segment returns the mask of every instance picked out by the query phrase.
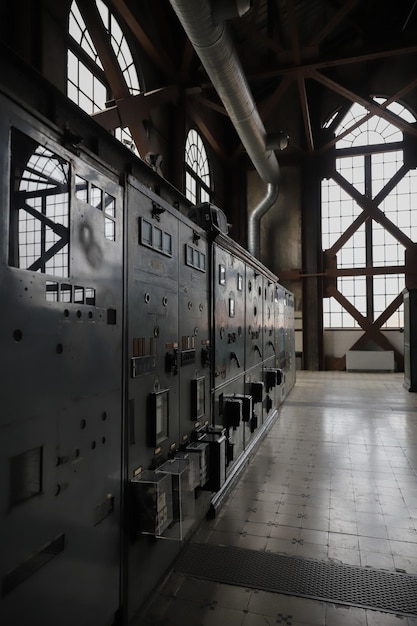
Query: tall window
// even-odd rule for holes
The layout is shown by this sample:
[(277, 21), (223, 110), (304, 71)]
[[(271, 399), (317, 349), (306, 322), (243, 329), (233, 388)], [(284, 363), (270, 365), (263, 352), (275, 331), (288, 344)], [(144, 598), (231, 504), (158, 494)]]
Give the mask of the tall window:
[(185, 164), (186, 186), (186, 197), (194, 204), (209, 201), (211, 196), (211, 185), (209, 165), (207, 154), (202, 139), (196, 130), (191, 129), (187, 136), (185, 148)]
[[(359, 327), (363, 318), (373, 323), (380, 320), (379, 327), (403, 327), (403, 315), (400, 295), (404, 287), (404, 253), (408, 245), (417, 240), (417, 171), (410, 169), (404, 159), (403, 133), (394, 124), (380, 116), (370, 116), (367, 109), (355, 103), (341, 121), (333, 117), (331, 121), (337, 138), (335, 171), (331, 178), (322, 181), (322, 245), (328, 256), (337, 258), (337, 291), (332, 297), (323, 299), (324, 328)], [(398, 102), (387, 105), (386, 110), (408, 122), (415, 122), (414, 116)], [(385, 99), (373, 98), (379, 104), (383, 104)]]
[[(91, 114), (104, 110), (108, 101), (113, 97), (95, 44), (91, 35), (87, 28), (82, 13), (83, 4), (74, 0), (71, 6), (69, 24), (70, 43), (68, 53), (68, 72), (67, 91), (68, 97), (79, 105), (82, 109)], [(117, 21), (102, 0), (96, 0), (97, 8), (102, 21), (128, 90), (131, 95), (136, 95), (140, 93), (139, 81), (131, 52), (122, 30)], [(136, 152), (135, 146), (129, 128), (117, 128), (114, 135), (123, 143)]]

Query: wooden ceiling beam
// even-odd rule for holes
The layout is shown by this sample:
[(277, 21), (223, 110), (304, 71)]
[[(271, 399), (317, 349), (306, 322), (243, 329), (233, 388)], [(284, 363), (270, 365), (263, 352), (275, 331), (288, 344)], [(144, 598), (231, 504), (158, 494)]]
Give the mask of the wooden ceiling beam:
[(157, 47), (153, 41), (148, 36), (126, 4), (124, 0), (112, 0), (112, 3), (137, 39), (145, 52), (148, 56), (162, 72), (172, 80), (175, 78), (176, 73), (170, 59), (165, 55), (161, 47)]
[(291, 46), (293, 55), (294, 65), (297, 66), (300, 64), (301, 57), (300, 50), (300, 45), (299, 41), (297, 23), (295, 9), (294, 0), (286, 0), (287, 6), (287, 10), (289, 19), (291, 39)]
[(332, 138), (332, 139), (320, 148), (317, 152), (321, 154), (332, 148), (335, 144), (346, 136), (350, 134), (354, 130), (359, 127), (366, 121), (373, 117), (373, 113), (369, 113), (347, 128), (341, 133)]
[(196, 107), (191, 104), (188, 108), (188, 112), (191, 118), (206, 139), (209, 144), (220, 158), (224, 161), (227, 161), (227, 156), (223, 149), (222, 145), (217, 140), (198, 111), (197, 111)]
[(251, 82), (260, 81), (287, 75), (292, 75), (296, 72), (304, 74), (314, 70), (319, 70), (353, 64), (405, 55), (413, 55), (417, 54), (417, 46), (411, 46), (406, 48), (388, 49), (371, 52), (365, 52), (359, 55), (319, 61), (318, 62), (302, 63), (296, 67), (292, 65), (279, 66), (272, 70), (248, 74), (248, 78)]
[[(375, 115), (375, 111), (366, 115), (351, 126), (328, 142), (317, 151), (320, 153), (322, 153), (333, 147), (337, 142), (349, 134), (355, 129), (362, 125), (366, 121)], [(416, 78), (394, 94), (384, 102), (380, 106), (381, 109), (385, 109), (392, 103), (401, 99), (405, 95), (417, 87), (417, 78)]]
[(321, 73), (317, 71), (312, 71), (308, 73), (311, 78), (347, 99), (355, 103), (359, 103), (371, 113), (380, 116), (401, 130), (417, 137), (417, 128), (413, 126), (398, 116), (387, 110), (373, 101), (360, 95), (341, 85), (335, 81), (325, 76)]
[(281, 100), (288, 88), (293, 82), (293, 77), (285, 77), (280, 83), (271, 96), (261, 105), (259, 107), (260, 114), (263, 121), (266, 122), (270, 117), (279, 101)]
[(349, 0), (349, 1), (344, 3), (344, 4), (335, 14), (332, 19), (327, 22), (324, 28), (314, 36), (310, 42), (310, 45), (320, 45), (326, 37), (329, 34), (341, 23), (350, 12), (358, 3), (359, 0)]
[(109, 84), (114, 98), (120, 98), (129, 97), (130, 93), (118, 61), (111, 45), (108, 33), (103, 23), (99, 12), (95, 3), (86, 2), (88, 3), (80, 3), (79, 9), (88, 31), (104, 69), (105, 76)]
[[(307, 151), (310, 153), (314, 152), (314, 141), (312, 132), (311, 119), (304, 77), (298, 74), (297, 81), (301, 110), (303, 119), (307, 147)], [(301, 56), (295, 7), (294, 0), (287, 0), (287, 8), (290, 26), (292, 49), (294, 64), (296, 66), (300, 65)]]
[(228, 114), (223, 106), (214, 102), (203, 96), (198, 94), (199, 95), (194, 96), (194, 97), (197, 102), (205, 107), (215, 111), (220, 114), (228, 118)]
[(286, 55), (286, 52), (282, 46), (277, 42), (256, 29), (248, 30), (248, 39), (252, 40), (262, 44), (265, 48), (269, 49), (274, 52), (279, 62), (282, 56)]
[(187, 37), (184, 47), (182, 55), (181, 64), (181, 78), (182, 82), (186, 82), (187, 78), (190, 74), (190, 69), (192, 61), (196, 53), (189, 39)]
[(140, 121), (147, 119), (153, 110), (169, 102), (175, 102), (178, 97), (178, 88), (175, 86), (168, 86), (168, 87), (156, 90), (147, 94), (144, 93), (115, 100), (115, 106), (109, 108), (91, 115), (95, 120), (108, 129), (114, 129), (118, 127), (130, 126)]
[[(130, 92), (125, 80), (110, 42), (108, 34), (95, 3), (79, 3), (79, 8), (102, 64), (111, 91), (115, 99), (126, 99), (130, 98)], [(138, 150), (139, 154), (143, 157), (149, 150), (149, 140), (144, 127), (141, 121), (135, 121), (129, 127), (130, 132)]]
[(312, 130), (311, 122), (310, 113), (304, 78), (298, 77), (298, 87), (300, 102), (304, 124), (305, 136), (306, 136), (307, 150), (310, 153), (314, 152), (314, 140)]

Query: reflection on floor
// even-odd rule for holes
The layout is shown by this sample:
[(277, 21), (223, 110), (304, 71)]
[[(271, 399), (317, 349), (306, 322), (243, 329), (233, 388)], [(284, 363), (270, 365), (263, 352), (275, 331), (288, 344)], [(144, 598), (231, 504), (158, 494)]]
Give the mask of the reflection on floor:
[[(297, 385), (280, 411), (279, 417), (216, 519), (205, 522), (194, 541), (291, 555), (409, 574), (417, 576), (417, 395), (403, 389), (401, 374), (377, 374), (325, 372), (297, 372)], [(184, 577), (174, 572), (141, 621), (142, 626), (263, 626), (271, 624), (337, 626), (417, 626), (417, 615), (413, 617), (268, 592)]]

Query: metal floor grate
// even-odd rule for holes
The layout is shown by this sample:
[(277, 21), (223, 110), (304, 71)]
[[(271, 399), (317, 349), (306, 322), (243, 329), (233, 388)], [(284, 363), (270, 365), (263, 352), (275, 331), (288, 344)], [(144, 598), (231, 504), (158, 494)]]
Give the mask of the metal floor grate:
[(266, 591), (304, 597), (405, 615), (417, 616), (417, 576), (394, 572), (390, 572), (317, 560), (225, 546), (193, 543), (186, 548), (175, 569), (180, 573), (197, 578)]

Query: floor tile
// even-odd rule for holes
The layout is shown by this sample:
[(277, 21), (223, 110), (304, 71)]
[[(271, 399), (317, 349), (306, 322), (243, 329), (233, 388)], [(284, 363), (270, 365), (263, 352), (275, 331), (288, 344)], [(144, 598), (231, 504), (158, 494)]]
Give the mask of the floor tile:
[[(417, 395), (408, 392), (402, 387), (402, 374), (348, 374), (340, 372), (297, 372), (297, 384), (281, 408), (279, 416), (215, 520), (205, 521), (193, 540), (274, 553), (417, 575)], [(239, 587), (201, 580), (195, 581), (174, 574), (141, 621), (139, 626), (260, 626), (280, 624), (297, 626), (417, 626), (417, 619), (369, 609)]]

